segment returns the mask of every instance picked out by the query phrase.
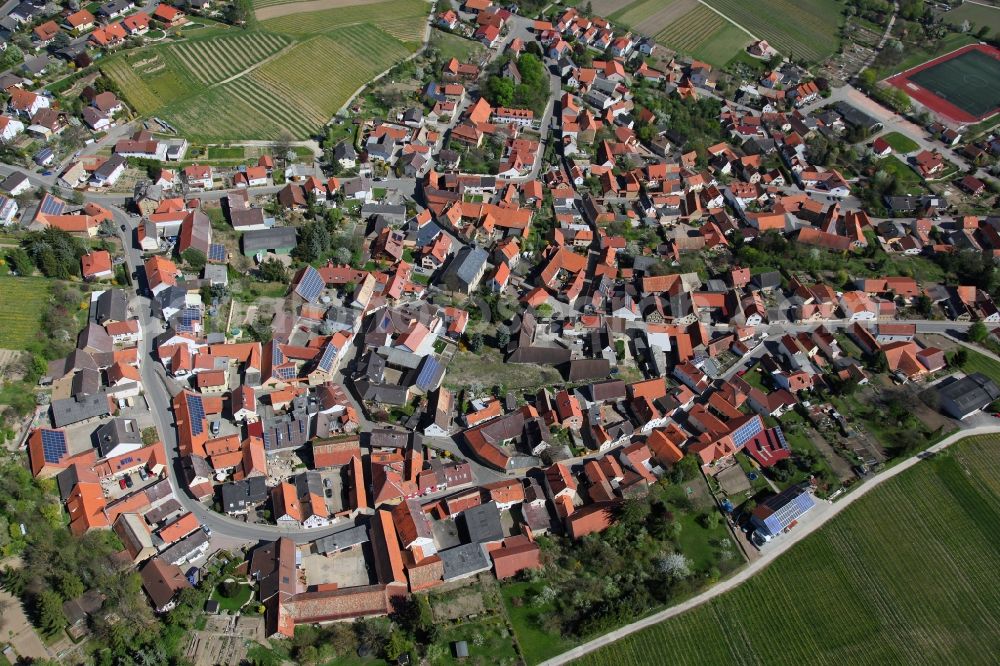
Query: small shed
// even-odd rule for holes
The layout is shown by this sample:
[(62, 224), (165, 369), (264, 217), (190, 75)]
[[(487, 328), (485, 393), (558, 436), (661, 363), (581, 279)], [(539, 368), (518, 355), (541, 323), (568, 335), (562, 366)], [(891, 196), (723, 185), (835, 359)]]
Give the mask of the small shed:
[(206, 613), (211, 614), (218, 614), (220, 609), (220, 605), (218, 601), (213, 599), (210, 599), (206, 601), (204, 609)]
[(469, 657), (469, 653), (467, 641), (463, 640), (459, 641), (456, 641), (452, 643), (453, 650), (456, 658), (460, 659), (464, 659)]

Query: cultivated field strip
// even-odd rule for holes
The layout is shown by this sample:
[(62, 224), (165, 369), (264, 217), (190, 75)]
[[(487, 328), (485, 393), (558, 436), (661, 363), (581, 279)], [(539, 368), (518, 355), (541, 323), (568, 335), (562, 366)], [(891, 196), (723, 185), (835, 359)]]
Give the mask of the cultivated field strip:
[(996, 471), (1000, 460), (1000, 435), (970, 439), (886, 482), (787, 553), (747, 583), (691, 611), (612, 644), (580, 660), (580, 664), (688, 664), (723, 663), (793, 665), (844, 663), (858, 666), (892, 664), (988, 664), (1000, 653), (1000, 587), (995, 583), (1000, 554), (995, 537), (1000, 529), (1000, 485)]
[(403, 21), (414, 21), (422, 27), (430, 9), (429, 5), (422, 0), (391, 0), (373, 4), (351, 6), (329, 10), (293, 14), (263, 21), (259, 24), (268, 30), (290, 34), (313, 34), (324, 33), (337, 28), (364, 23), (381, 24), (379, 23), (393, 24)]
[(421, 42), (422, 44), (426, 24), (423, 16), (418, 19), (414, 18), (408, 18), (385, 20), (379, 20), (375, 25), (386, 33), (399, 41), (418, 49)]
[(592, 11), (595, 16), (600, 16), (612, 20), (619, 14), (630, 6), (636, 3), (636, 0), (593, 0), (591, 4)]
[(300, 0), (253, 0), (253, 7), (256, 9), (272, 6), (286, 4), (294, 3)]
[(621, 11), (612, 19), (644, 34), (652, 36), (664, 29), (671, 23), (698, 6), (697, 0), (640, 0)]
[(131, 107), (138, 113), (143, 115), (152, 113), (162, 106), (162, 102), (125, 60), (116, 58), (100, 64), (101, 71), (118, 85), (119, 89), (125, 91), (127, 100)]
[(209, 85), (223, 81), (276, 53), (289, 44), (290, 40), (286, 36), (259, 32), (201, 40), (189, 41), (169, 46), (170, 50), (199, 82)]
[(726, 25), (725, 19), (703, 5), (699, 5), (656, 35), (656, 39), (674, 49), (684, 53), (692, 53), (712, 38), (712, 36)]
[(758, 37), (766, 40), (783, 54), (818, 62), (835, 51), (839, 41), (837, 28), (841, 17), (842, 4), (833, 0), (759, 0), (751, 3), (744, 0), (704, 0), (710, 5)]
[[(375, 27), (368, 25), (360, 25), (341, 29), (305, 42), (253, 72), (252, 77), (281, 92), (284, 98), (298, 98), (298, 104), (322, 111), (328, 120), (359, 87), (379, 73), (407, 55), (409, 51), (399, 42)], [(315, 85), (316, 72), (335, 71), (339, 74), (324, 85)]]

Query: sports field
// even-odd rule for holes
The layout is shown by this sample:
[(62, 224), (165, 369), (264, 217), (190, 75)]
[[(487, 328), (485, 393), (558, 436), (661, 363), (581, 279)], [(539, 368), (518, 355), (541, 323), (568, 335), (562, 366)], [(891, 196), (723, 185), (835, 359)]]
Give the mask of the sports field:
[(972, 45), (930, 61), (892, 77), (887, 82), (904, 91), (917, 101), (934, 111), (956, 122), (976, 122), (995, 114), (1000, 108), (1000, 50), (986, 45)]
[[(390, 0), (381, 2), (285, 15), (259, 24), (261, 29), (248, 32), (233, 30), (116, 54), (102, 61), (101, 69), (118, 84), (131, 106), (142, 115), (154, 114), (167, 120), (189, 139), (201, 142), (253, 139), (271, 140), (288, 133), (299, 140), (314, 135), (361, 86), (417, 49), (422, 41), (430, 5), (422, 0)], [(293, 5), (298, 9), (318, 6), (310, 2)], [(344, 5), (347, 0), (333, 0), (327, 4)]]
[(41, 314), (49, 297), (51, 281), (45, 278), (25, 277), (14, 277), (4, 274), (0, 279), (0, 349), (23, 349), (36, 340), (38, 336)]
[(700, 664), (819, 664), (991, 664), (1000, 652), (1000, 586), (995, 582), (1000, 556), (996, 535), (1000, 527), (1000, 435), (971, 438), (899, 475), (860, 500), (742, 586), (684, 614), (607, 646), (577, 662), (584, 665)]
[(839, 44), (838, 27), (842, 19), (843, 3), (838, 0), (758, 0), (754, 2), (743, 0), (706, 0), (704, 1), (758, 38), (766, 40), (784, 55), (812, 62), (821, 61), (837, 50)]

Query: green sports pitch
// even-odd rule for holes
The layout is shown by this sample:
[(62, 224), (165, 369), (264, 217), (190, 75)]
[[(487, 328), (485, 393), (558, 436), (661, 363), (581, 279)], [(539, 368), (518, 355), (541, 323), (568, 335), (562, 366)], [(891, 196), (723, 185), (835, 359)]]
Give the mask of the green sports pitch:
[(952, 58), (947, 59), (911, 74), (907, 78), (912, 82), (933, 93), (945, 101), (976, 118), (988, 116), (1000, 107), (1000, 60), (979, 50), (969, 50)]

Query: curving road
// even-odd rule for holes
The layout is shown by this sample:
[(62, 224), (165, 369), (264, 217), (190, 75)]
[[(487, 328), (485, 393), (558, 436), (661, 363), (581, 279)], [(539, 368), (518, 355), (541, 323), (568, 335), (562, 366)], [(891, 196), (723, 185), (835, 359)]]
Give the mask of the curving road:
[[(138, 289), (133, 303), (143, 329), (145, 349), (140, 360), (141, 377), (154, 421), (166, 449), (169, 469), (168, 477), (175, 496), (183, 507), (194, 514), (201, 524), (211, 528), (214, 540), (218, 536), (227, 538), (228, 543), (274, 540), (283, 536), (291, 538), (297, 543), (304, 543), (353, 527), (353, 523), (315, 529), (294, 528), (249, 524), (216, 512), (195, 499), (179, 481), (180, 475), (180, 456), (177, 446), (177, 436), (170, 412), (171, 395), (163, 378), (159, 373), (155, 350), (155, 338), (163, 331), (161, 322), (151, 316), (151, 302), (144, 289)], [(126, 261), (130, 274), (138, 274), (138, 285), (144, 285), (145, 277), (143, 271), (135, 269), (142, 266), (141, 254), (133, 243), (137, 218), (132, 218), (117, 208), (111, 208), (125, 248)], [(129, 231), (121, 233), (122, 224)]]
[(936, 453), (967, 437), (978, 435), (1000, 433), (1000, 427), (992, 425), (961, 430), (929, 448), (925, 452), (912, 457), (872, 477), (835, 504), (828, 501), (818, 501), (814, 514), (809, 516), (792, 531), (764, 547), (761, 557), (734, 575), (691, 599), (630, 624), (581, 645), (542, 663), (541, 666), (557, 666), (568, 663), (633, 633), (657, 624), (703, 604), (739, 586), (761, 571), (794, 545), (814, 532), (861, 497), (890, 479), (919, 463), (929, 453)]

